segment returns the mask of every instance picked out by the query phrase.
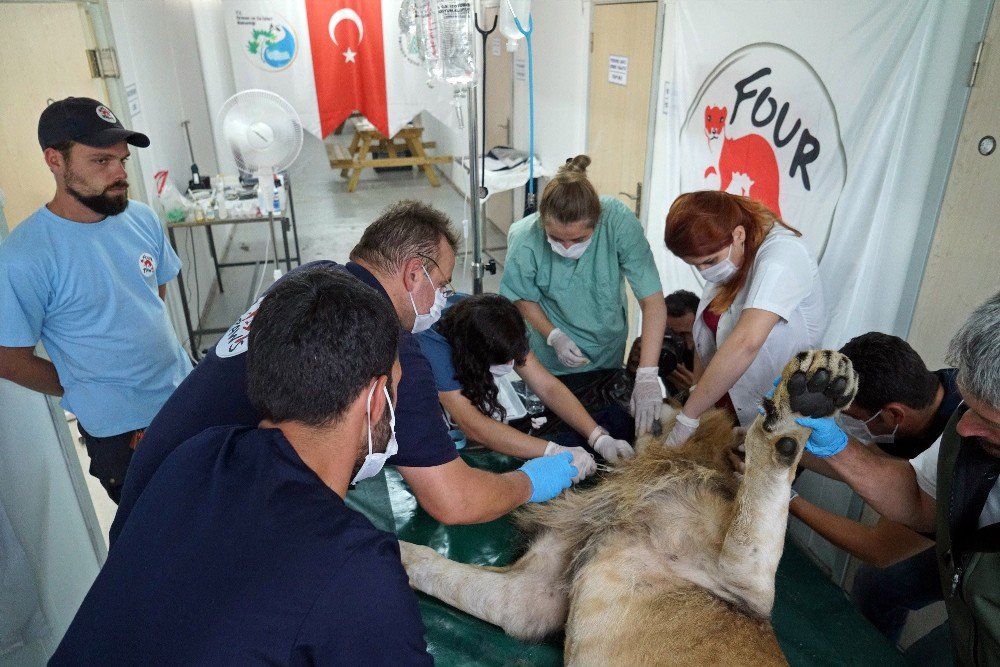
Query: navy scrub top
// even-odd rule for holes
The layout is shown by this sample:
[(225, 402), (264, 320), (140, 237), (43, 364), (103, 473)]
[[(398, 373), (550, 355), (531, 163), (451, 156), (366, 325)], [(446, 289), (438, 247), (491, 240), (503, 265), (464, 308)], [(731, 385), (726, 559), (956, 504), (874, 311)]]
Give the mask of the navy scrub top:
[(345, 504), (300, 458), (280, 430), (229, 426), (210, 429), (180, 445), (167, 457), (148, 484), (53, 657), (50, 665), (171, 664), (248, 664), (430, 665), (418, 605), (400, 561), (398, 542)]
[[(246, 351), (250, 325), (259, 299), (220, 339), (171, 396), (147, 429), (130, 462), (117, 512), (109, 534), (109, 543), (113, 547), (137, 500), (167, 456), (184, 441), (213, 426), (230, 425), (256, 426), (262, 418), (251, 405), (246, 393)], [(397, 391), (396, 426), (398, 453), (387, 461), (391, 465), (409, 467), (430, 467), (448, 463), (458, 456), (441, 414), (432, 371), (413, 334), (400, 328), (398, 351), (402, 375)], [(323, 266), (347, 272), (371, 287), (388, 300), (388, 295), (374, 276), (361, 266), (352, 262), (345, 265), (326, 260), (309, 263), (286, 274)]]

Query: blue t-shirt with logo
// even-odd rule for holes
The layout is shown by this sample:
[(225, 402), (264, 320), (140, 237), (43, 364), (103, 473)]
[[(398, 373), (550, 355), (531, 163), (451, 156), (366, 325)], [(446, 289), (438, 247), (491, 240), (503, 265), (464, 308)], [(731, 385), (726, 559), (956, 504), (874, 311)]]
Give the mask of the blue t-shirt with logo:
[(54, 215), (45, 205), (16, 227), (0, 248), (0, 347), (30, 347), (41, 341), (54, 365), (64, 390), (62, 406), (76, 415), (85, 429), (94, 436), (107, 437), (146, 426), (191, 369), (191, 362), (178, 341), (157, 288), (177, 276), (181, 262), (167, 241), (157, 216), (147, 205), (132, 200), (124, 212), (95, 223), (79, 223)]
[[(183, 443), (168, 456), (150, 482), (52, 658), (49, 665), (250, 665), (431, 665), (416, 596), (409, 587), (395, 536), (376, 529), (367, 518), (352, 510), (304, 462), (280, 430), (228, 426), (210, 429)], [(357, 443), (332, 443), (356, 448)]]

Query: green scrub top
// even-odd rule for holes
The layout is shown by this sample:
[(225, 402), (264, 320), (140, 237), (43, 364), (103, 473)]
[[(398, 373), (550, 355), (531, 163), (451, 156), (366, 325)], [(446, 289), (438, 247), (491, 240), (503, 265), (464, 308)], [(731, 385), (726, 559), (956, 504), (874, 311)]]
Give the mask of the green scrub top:
[(513, 224), (508, 235), (508, 252), (500, 287), (500, 294), (513, 301), (522, 300), (538, 303), (550, 321), (576, 343), (591, 363), (578, 368), (568, 368), (559, 361), (554, 350), (529, 323), (528, 330), (530, 347), (544, 366), (555, 375), (622, 367), (627, 339), (627, 303), (623, 280), (627, 278), (636, 297), (641, 299), (663, 290), (649, 244), (639, 221), (627, 206), (613, 197), (602, 196), (600, 217), (589, 246), (578, 261), (561, 257), (551, 249), (537, 212)]

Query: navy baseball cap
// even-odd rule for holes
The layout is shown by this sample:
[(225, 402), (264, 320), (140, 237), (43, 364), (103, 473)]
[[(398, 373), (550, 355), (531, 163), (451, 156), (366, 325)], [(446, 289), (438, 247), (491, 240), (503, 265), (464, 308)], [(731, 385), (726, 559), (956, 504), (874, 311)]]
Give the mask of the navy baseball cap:
[(123, 141), (137, 147), (148, 147), (151, 140), (144, 134), (126, 129), (111, 110), (104, 104), (94, 99), (79, 97), (69, 97), (63, 100), (53, 102), (47, 106), (39, 118), (38, 131), (38, 139), (43, 150), (58, 144), (71, 140), (92, 147), (105, 147)]

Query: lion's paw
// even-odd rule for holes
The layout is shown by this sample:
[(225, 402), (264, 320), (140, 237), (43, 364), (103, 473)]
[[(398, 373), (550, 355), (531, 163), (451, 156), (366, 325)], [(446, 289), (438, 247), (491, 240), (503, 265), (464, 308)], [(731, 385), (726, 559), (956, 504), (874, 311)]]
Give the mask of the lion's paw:
[(764, 429), (772, 433), (782, 423), (799, 415), (817, 418), (829, 416), (848, 406), (856, 394), (858, 385), (857, 376), (850, 361), (846, 356), (832, 350), (815, 350), (800, 353), (786, 365), (772, 397), (764, 399), (763, 406), (765, 414)]

